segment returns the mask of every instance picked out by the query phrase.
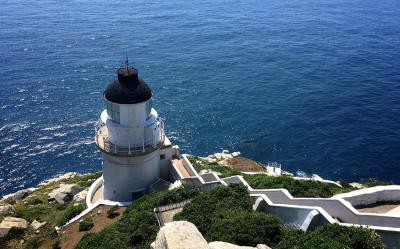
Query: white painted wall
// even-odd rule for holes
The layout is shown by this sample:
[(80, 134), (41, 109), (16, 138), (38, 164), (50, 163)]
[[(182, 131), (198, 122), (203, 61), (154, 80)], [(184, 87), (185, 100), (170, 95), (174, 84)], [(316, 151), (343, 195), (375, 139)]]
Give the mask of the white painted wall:
[(162, 128), (160, 123), (157, 119), (159, 114), (153, 109), (151, 109), (150, 113), (147, 113), (146, 106), (149, 101), (135, 104), (119, 104), (113, 103), (113, 105), (118, 105), (120, 114), (120, 123), (113, 122), (107, 114), (106, 127), (107, 125), (109, 140), (113, 143), (122, 147), (138, 147), (144, 144), (158, 144), (161, 139), (161, 134)]
[(160, 163), (159, 152), (158, 150), (142, 156), (134, 157), (123, 157), (113, 156), (103, 153), (103, 171), (104, 199), (113, 201), (128, 202), (132, 201), (132, 192), (141, 191), (146, 191), (150, 185), (159, 179), (160, 173)]

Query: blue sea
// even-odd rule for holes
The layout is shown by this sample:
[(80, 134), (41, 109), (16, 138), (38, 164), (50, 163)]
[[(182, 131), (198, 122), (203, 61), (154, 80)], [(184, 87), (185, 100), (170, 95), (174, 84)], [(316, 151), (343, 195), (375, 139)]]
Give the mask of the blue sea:
[(94, 146), (94, 126), (104, 105), (102, 93), (106, 86), (115, 76), (115, 72), (128, 54), (130, 64), (136, 67), (143, 78), (153, 89), (156, 109), (165, 120), (167, 135), (185, 152), (204, 156), (222, 149), (239, 150), (245, 156), (261, 162), (279, 162), (286, 171), (315, 173), (324, 178), (353, 181), (372, 177), (400, 182), (400, 0), (262, 0), (232, 1), (214, 0), (192, 1), (180, 0), (160, 1), (115, 1), (1, 0), (0, 8), (0, 195), (25, 187), (30, 187), (51, 176), (68, 171), (87, 172), (101, 170), (101, 156)]

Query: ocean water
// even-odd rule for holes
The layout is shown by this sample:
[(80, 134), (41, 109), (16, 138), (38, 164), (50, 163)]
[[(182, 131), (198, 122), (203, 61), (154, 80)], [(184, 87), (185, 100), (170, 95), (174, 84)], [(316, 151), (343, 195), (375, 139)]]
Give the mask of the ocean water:
[(353, 180), (373, 177), (400, 182), (400, 0), (271, 0), (227, 1), (218, 0), (190, 1), (110, 1), (2, 0), (0, 7), (0, 194), (6, 194), (19, 188), (32, 186), (53, 175), (69, 171), (89, 172), (101, 169), (100, 155), (93, 142), (95, 123), (104, 107), (102, 93), (126, 55), (155, 93), (155, 107), (166, 120), (166, 131), (173, 142), (179, 145), (183, 152), (205, 155), (223, 149), (240, 150), (244, 156), (263, 162), (278, 161), (286, 170), (320, 174), (323, 178)]

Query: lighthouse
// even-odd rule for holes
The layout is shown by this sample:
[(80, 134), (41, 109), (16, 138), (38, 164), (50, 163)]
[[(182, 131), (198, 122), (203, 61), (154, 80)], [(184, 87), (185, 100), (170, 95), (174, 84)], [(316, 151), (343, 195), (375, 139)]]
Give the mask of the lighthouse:
[(165, 135), (163, 121), (152, 106), (153, 93), (148, 85), (138, 76), (138, 70), (128, 65), (127, 59), (125, 65), (117, 70), (117, 76), (107, 87), (104, 92), (105, 109), (101, 113), (99, 121), (96, 125), (95, 138), (96, 147), (101, 151), (103, 161), (102, 168), (103, 172), (101, 193), (102, 199), (114, 202), (131, 202), (142, 195), (150, 191), (151, 185), (162, 179), (168, 178), (168, 169), (170, 160), (177, 152)]

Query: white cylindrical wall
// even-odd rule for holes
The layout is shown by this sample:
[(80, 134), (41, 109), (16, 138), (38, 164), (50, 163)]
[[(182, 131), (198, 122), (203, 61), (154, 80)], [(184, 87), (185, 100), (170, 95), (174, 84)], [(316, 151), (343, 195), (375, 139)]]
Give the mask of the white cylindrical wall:
[(147, 101), (142, 103), (132, 104), (119, 104), (120, 108), (120, 124), (123, 126), (128, 126), (139, 127), (145, 123), (147, 116), (151, 113), (147, 113), (146, 106)]
[(103, 173), (104, 187), (103, 196), (105, 200), (128, 202), (132, 201), (132, 197), (135, 193), (142, 192), (146, 192), (149, 186), (160, 178), (160, 163), (159, 152), (158, 150), (142, 156), (134, 157), (122, 157), (114, 156), (103, 153)]
[[(145, 102), (133, 104), (119, 104), (110, 102), (106, 100), (107, 106), (112, 105), (113, 107), (107, 109), (107, 118), (106, 123), (108, 134), (108, 138), (110, 142), (124, 148), (133, 147), (139, 147), (143, 145), (157, 145), (160, 141), (161, 130), (159, 121), (157, 121), (158, 115), (156, 111), (151, 108), (151, 99)], [(114, 114), (118, 111), (118, 115)], [(116, 116), (119, 118), (111, 118)]]

